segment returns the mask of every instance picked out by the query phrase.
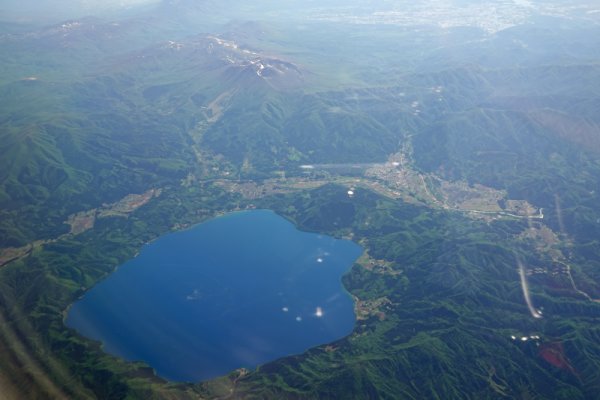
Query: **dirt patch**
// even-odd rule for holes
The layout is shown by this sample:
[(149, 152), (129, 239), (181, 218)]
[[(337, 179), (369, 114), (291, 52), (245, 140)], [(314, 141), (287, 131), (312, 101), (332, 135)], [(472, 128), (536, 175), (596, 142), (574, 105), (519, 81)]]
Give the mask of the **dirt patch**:
[(22, 257), (29, 253), (32, 249), (32, 245), (22, 246), (24, 247), (14, 248), (7, 248), (0, 250), (0, 266), (2, 266)]
[(565, 353), (563, 344), (560, 342), (551, 342), (549, 343), (545, 343), (540, 346), (539, 355), (541, 358), (550, 364), (555, 367), (569, 372), (576, 376), (578, 375), (576, 371), (571, 364)]

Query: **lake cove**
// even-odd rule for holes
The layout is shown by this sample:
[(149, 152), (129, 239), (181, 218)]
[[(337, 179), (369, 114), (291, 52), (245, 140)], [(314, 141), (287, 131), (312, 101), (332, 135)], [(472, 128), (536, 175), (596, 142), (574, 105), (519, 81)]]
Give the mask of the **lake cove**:
[(213, 219), (184, 231), (168, 234), (145, 246), (137, 257), (125, 263), (113, 274), (93, 288), (71, 307), (65, 323), (86, 337), (101, 341), (105, 351), (128, 360), (144, 361), (154, 368), (159, 376), (176, 381), (199, 381), (219, 376), (241, 367), (251, 368), (284, 356), (301, 353), (311, 347), (334, 341), (349, 334), (354, 327), (355, 319), (352, 299), (341, 284), (341, 278), (363, 251), (356, 243), (323, 235), (299, 231), (289, 222), (271, 211), (257, 210), (230, 214)]

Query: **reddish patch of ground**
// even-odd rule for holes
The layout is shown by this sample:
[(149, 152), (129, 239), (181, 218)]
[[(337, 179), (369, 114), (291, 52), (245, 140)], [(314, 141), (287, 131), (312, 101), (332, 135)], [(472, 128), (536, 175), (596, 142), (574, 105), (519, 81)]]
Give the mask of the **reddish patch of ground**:
[(557, 342), (551, 342), (549, 343), (543, 343), (540, 347), (539, 353), (540, 357), (550, 364), (556, 367), (567, 371), (575, 375), (577, 375), (575, 370), (570, 363), (564, 351), (563, 343)]

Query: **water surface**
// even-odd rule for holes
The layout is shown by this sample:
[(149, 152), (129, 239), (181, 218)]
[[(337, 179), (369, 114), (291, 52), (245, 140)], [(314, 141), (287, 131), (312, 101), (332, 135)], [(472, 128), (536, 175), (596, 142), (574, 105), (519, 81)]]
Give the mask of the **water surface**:
[(153, 367), (161, 377), (176, 381), (197, 381), (223, 375), (239, 367), (251, 368), (283, 356), (300, 353), (311, 347), (333, 341), (349, 334), (355, 323), (352, 298), (341, 286), (341, 278), (361, 252), (361, 248), (353, 242), (298, 230), (288, 221), (270, 211), (259, 210), (229, 214), (198, 225), (188, 230), (169, 234), (144, 247), (138, 256), (124, 264), (113, 274), (93, 288), (71, 307), (65, 323), (87, 337), (102, 341), (105, 351), (129, 360), (141, 360)]

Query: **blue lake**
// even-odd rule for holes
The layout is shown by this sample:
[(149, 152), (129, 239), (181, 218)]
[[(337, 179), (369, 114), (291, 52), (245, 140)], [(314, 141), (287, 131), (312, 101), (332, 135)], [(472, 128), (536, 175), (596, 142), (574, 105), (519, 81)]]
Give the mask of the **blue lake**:
[(301, 353), (311, 347), (330, 342), (348, 335), (354, 327), (355, 319), (352, 300), (341, 284), (341, 278), (363, 250), (353, 242), (297, 230), (290, 222), (270, 211), (259, 210), (235, 213), (213, 219), (187, 230), (166, 235), (145, 246), (137, 257), (124, 264), (113, 274), (93, 288), (71, 307), (65, 322), (84, 336), (102, 341), (105, 351), (129, 360), (144, 361), (154, 368), (160, 376), (173, 381), (199, 381), (222, 375), (241, 367), (251, 368), (284, 356)]

